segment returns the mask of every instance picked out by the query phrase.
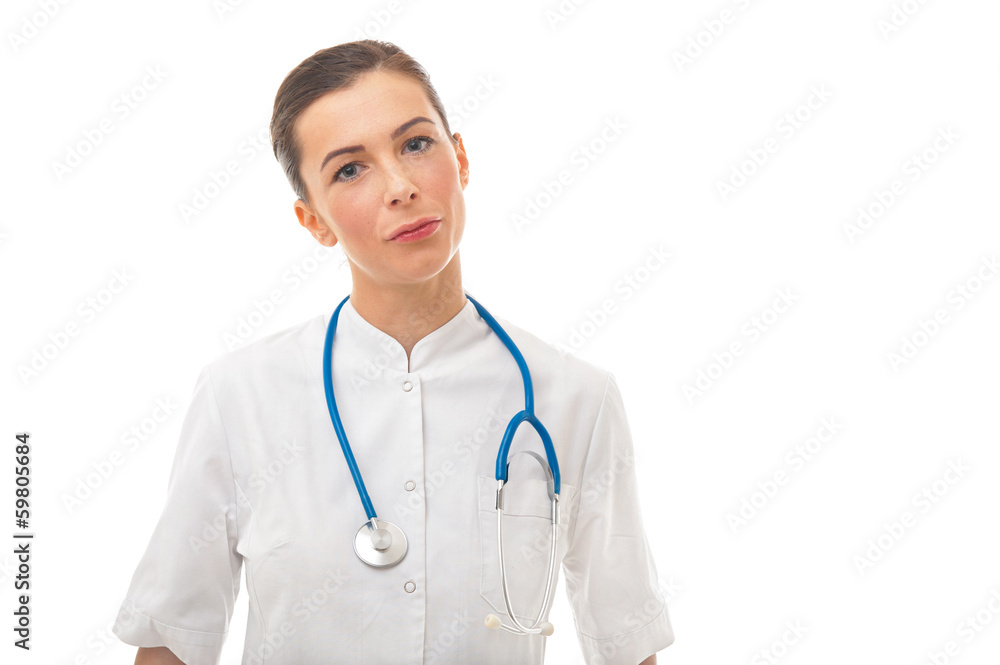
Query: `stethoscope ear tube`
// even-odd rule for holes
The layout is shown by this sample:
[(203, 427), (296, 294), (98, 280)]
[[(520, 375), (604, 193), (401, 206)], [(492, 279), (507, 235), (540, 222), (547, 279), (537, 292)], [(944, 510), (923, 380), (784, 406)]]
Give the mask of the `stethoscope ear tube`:
[[(519, 451), (515, 454), (527, 454), (537, 461), (547, 476), (551, 508), (550, 515), (552, 526), (549, 561), (543, 603), (535, 620), (527, 626), (520, 622), (514, 613), (507, 583), (503, 547), (504, 492), (506, 481), (502, 479), (497, 481), (496, 503), (497, 517), (497, 548), (500, 567), (500, 580), (506, 611), (515, 626), (507, 626), (494, 613), (486, 617), (486, 626), (492, 629), (503, 629), (516, 634), (540, 634), (547, 637), (553, 633), (553, 625), (541, 619), (546, 616), (551, 604), (556, 570), (555, 562), (558, 544), (558, 527), (560, 519), (559, 494), (555, 487), (553, 474), (540, 455), (532, 451)], [(504, 469), (505, 473), (509, 465), (505, 465)]]
[[(550, 607), (554, 585), (556, 552), (558, 544), (559, 498), (558, 492), (551, 496), (552, 508), (551, 514), (552, 526), (550, 552), (543, 603), (534, 621), (529, 625), (524, 625), (514, 613), (507, 583), (503, 547), (503, 491), (505, 482), (498, 479), (497, 500), (497, 548), (500, 567), (500, 580), (505, 606), (508, 616), (514, 625), (508, 627), (494, 613), (487, 616), (485, 624), (490, 629), (503, 629), (516, 634), (540, 634), (544, 636), (551, 636), (554, 629), (551, 623), (542, 620), (546, 615)], [(525, 451), (537, 458), (536, 454)]]

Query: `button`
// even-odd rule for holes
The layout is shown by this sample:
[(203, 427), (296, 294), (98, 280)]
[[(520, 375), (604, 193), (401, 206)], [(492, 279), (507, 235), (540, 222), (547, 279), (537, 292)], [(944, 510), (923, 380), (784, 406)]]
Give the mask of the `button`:
[(415, 591), (416, 587), (415, 583), (411, 580), (404, 583), (404, 590), (408, 593), (412, 593)]
[(416, 486), (414, 481), (410, 480), (408, 480), (404, 485), (404, 486), (407, 491), (411, 491), (415, 489)]
[(413, 386), (413, 385), (409, 380), (405, 380), (402, 385), (402, 389), (406, 392), (412, 391), (411, 390)]

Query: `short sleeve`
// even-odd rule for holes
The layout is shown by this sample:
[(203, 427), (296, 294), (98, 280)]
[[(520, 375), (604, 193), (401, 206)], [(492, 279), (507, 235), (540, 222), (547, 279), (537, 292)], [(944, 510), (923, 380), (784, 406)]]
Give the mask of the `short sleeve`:
[(237, 552), (237, 516), (236, 489), (225, 431), (208, 366), (200, 372), (182, 427), (169, 478), (166, 502), (146, 549), (134, 573), (128, 590), (113, 627), (113, 632), (125, 643), (140, 647), (167, 646), (185, 665), (218, 665), (239, 589), (242, 558)]
[(674, 636), (664, 596), (660, 590), (654, 560), (646, 538), (639, 506), (632, 439), (621, 395), (613, 375), (608, 374), (604, 397), (595, 424), (582, 478), (577, 511), (563, 564), (567, 593), (574, 616), (580, 644), (586, 664), (637, 665), (651, 655), (673, 643)]

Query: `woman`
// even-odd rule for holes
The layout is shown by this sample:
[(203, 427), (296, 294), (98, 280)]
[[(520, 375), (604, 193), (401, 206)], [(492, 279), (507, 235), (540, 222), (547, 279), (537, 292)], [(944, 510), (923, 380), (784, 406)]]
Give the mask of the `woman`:
[[(544, 603), (551, 533), (550, 483), (544, 465), (518, 452), (544, 450), (536, 430), (520, 426), (511, 444), (502, 541), (514, 619), (506, 611), (496, 547), (496, 457), (508, 420), (525, 406), (524, 382), (512, 353), (463, 290), (459, 253), (465, 222), (464, 190), (469, 180), (469, 163), (460, 134), (451, 134), (441, 101), (421, 66), (394, 45), (367, 39), (319, 51), (290, 72), (277, 93), (271, 125), (274, 150), (297, 196), (294, 207), (299, 223), (327, 248), (340, 243), (352, 271), (352, 293), (334, 310), (218, 357), (202, 369), (183, 425), (164, 510), (131, 583), (114, 631), (123, 641), (140, 647), (135, 663), (217, 664), (245, 566), (250, 609), (242, 663), (542, 663), (546, 636), (488, 629), (486, 622), (532, 625)], [(619, 390), (611, 374), (559, 351), (503, 319), (498, 320), (525, 359), (534, 388), (535, 412), (550, 434), (561, 477), (556, 566), (562, 565), (580, 643), (588, 663), (655, 663), (655, 653), (674, 639), (639, 513), (630, 435)], [(326, 395), (324, 368), (330, 366), (332, 397), (378, 521), (370, 521), (331, 419), (335, 414)], [(377, 559), (395, 551), (391, 566), (365, 565), (362, 550)]]

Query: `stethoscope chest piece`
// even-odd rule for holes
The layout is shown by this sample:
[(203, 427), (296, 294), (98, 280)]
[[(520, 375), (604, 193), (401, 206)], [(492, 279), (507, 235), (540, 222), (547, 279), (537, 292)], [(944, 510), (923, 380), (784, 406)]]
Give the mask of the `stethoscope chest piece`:
[[(354, 548), (357, 555), (364, 563), (377, 568), (388, 567), (395, 565), (405, 556), (407, 549), (406, 537), (400, 528), (390, 522), (377, 518), (364, 523), (357, 532), (354, 543)], [(377, 528), (373, 527), (372, 522), (377, 522)]]

